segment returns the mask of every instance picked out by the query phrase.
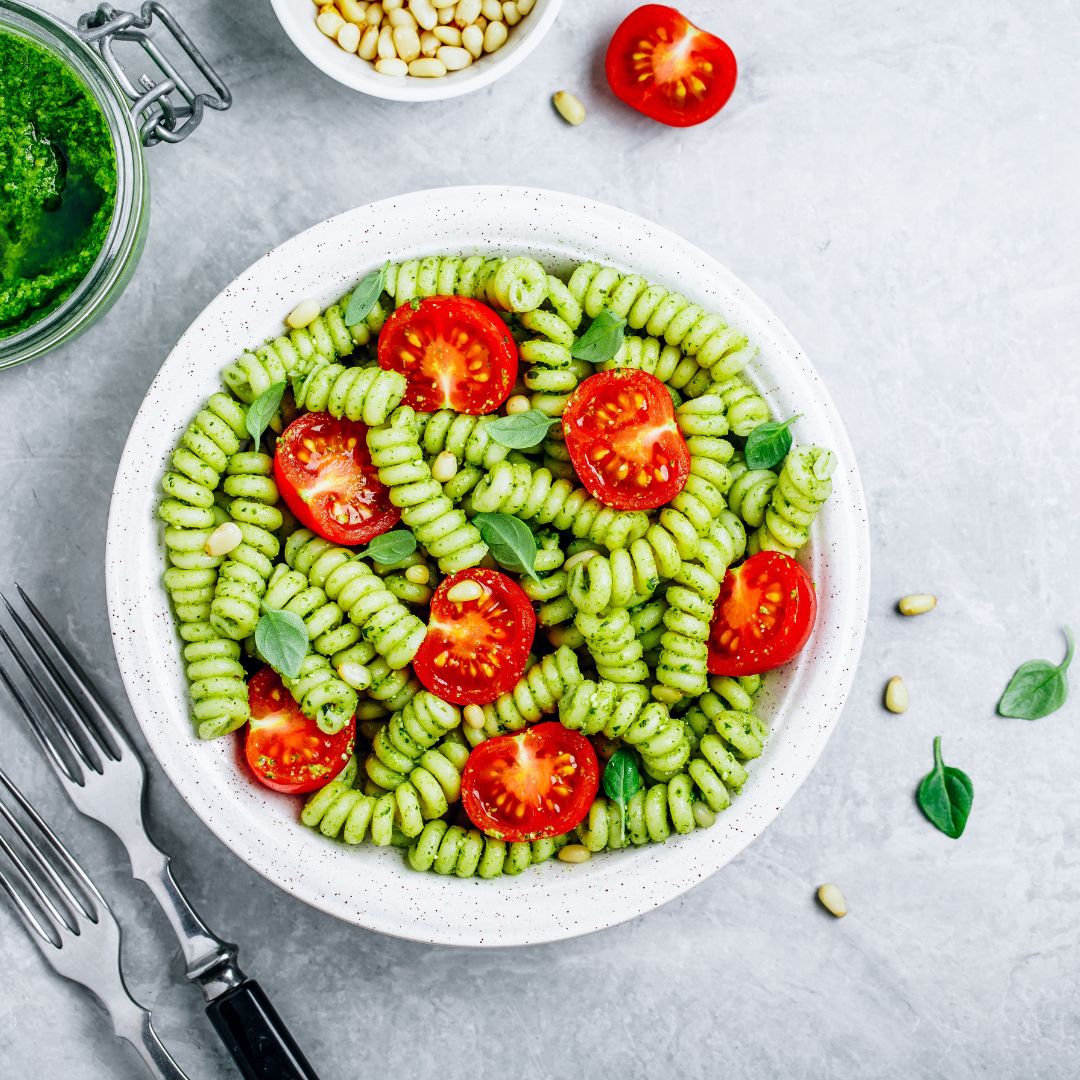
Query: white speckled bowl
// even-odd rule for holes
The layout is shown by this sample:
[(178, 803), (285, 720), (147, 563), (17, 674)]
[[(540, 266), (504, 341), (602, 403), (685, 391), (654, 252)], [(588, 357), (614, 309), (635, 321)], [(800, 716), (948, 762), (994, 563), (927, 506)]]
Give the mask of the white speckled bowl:
[(538, 0), (532, 11), (515, 26), (510, 28), (507, 43), (494, 53), (484, 55), (464, 69), (439, 78), (393, 77), (376, 72), (372, 64), (346, 52), (319, 30), (315, 21), (318, 10), (310, 0), (271, 0), (272, 7), (281, 25), (293, 43), (308, 60), (325, 74), (342, 84), (369, 95), (389, 100), (419, 102), (449, 99), (485, 87), (517, 67), (540, 43), (554, 22), (564, 0)]
[[(107, 554), (108, 602), (117, 657), (134, 710), (152, 749), (184, 798), (220, 839), (256, 870), (299, 899), (357, 925), (421, 941), (474, 946), (514, 945), (561, 939), (616, 924), (676, 897), (723, 866), (764, 830), (808, 775), (836, 723), (852, 682), (863, 639), (869, 592), (869, 541), (863, 492), (849, 439), (818, 374), (777, 318), (741, 281), (688, 241), (629, 213), (579, 197), (523, 188), (465, 187), (415, 193), (358, 208), (310, 228), (257, 261), (210, 303), (169, 354), (136, 418), (119, 467), (110, 512)], [(411, 871), (397, 850), (346, 847), (298, 824), (300, 799), (274, 795), (250, 781), (238, 765), (234, 738), (202, 743), (192, 734), (178, 640), (161, 580), (163, 548), (155, 513), (161, 476), (179, 435), (218, 383), (218, 371), (254, 342), (281, 331), (283, 316), (303, 297), (335, 301), (362, 275), (385, 261), (432, 253), (528, 253), (556, 269), (589, 258), (639, 272), (725, 314), (760, 346), (761, 356), (750, 375), (782, 417), (801, 412), (797, 438), (833, 447), (840, 456), (833, 495), (816, 524), (806, 561), (818, 586), (821, 613), (811, 641), (795, 664), (769, 678), (762, 712), (774, 731), (742, 794), (711, 829), (573, 866), (554, 861), (515, 877), (492, 881), (450, 879)]]

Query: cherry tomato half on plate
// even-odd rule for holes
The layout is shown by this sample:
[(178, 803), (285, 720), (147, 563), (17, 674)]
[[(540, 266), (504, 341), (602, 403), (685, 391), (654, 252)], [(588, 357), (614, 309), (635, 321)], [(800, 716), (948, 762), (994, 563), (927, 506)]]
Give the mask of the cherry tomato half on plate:
[(580, 384), (568, 400), (563, 413), (563, 428), (569, 455), (577, 473), (588, 492), (605, 504), (620, 510), (650, 510), (668, 503), (684, 486), (690, 470), (690, 453), (675, 420), (672, 398), (661, 380), (641, 370), (625, 368), (597, 373)]
[[(514, 686), (523, 673), (535, 634), (536, 620), (531, 603), (521, 587), (503, 573), (472, 567), (446, 578), (435, 591), (431, 601), (427, 634), (412, 664), (421, 684), (444, 700), (461, 705), (491, 703)], [(474, 582), (481, 595), (473, 599), (453, 600), (451, 595), (456, 586), (464, 582)]]
[(789, 661), (806, 645), (814, 625), (817, 608), (816, 592), (810, 576), (801, 565), (787, 555), (773, 551), (761, 551), (727, 572), (715, 609), (710, 634), (707, 666), (710, 674), (738, 676), (764, 673)]
[(683, 127), (699, 124), (715, 115), (731, 97), (737, 79), (737, 66), (734, 54), (724, 41), (692, 24), (676, 9), (664, 5), (648, 4), (634, 10), (617, 28), (607, 50), (605, 66), (608, 81), (613, 91), (622, 101), (651, 118), (670, 126)]
[(480, 831), (510, 842), (539, 839), (560, 835), (574, 828), (586, 817), (599, 787), (599, 768), (596, 753), (588, 739), (579, 732), (568, 730), (557, 722), (543, 722), (513, 735), (497, 736), (478, 745), (470, 754), (462, 776), (462, 803), (469, 818)]
[(245, 755), (253, 774), (263, 785), (276, 791), (291, 794), (310, 792), (323, 787), (342, 771), (354, 749), (355, 737), (355, 721), (351, 720), (336, 734), (328, 735), (320, 730), (314, 721), (307, 718), (282, 683), (278, 674), (266, 666), (251, 678), (249, 684), (250, 719), (246, 734)]
[(290, 424), (277, 441), (274, 463), (275, 477), (280, 493), (291, 511), (303, 524), (331, 542), (346, 545), (361, 545), (393, 527), (400, 519), (400, 511), (391, 504), (388, 490), (380, 482), (367, 448), (365, 425), (345, 419), (337, 419), (325, 413), (305, 413)]
[(408, 381), (403, 403), (423, 413), (451, 407), (460, 413), (478, 415), (493, 412), (508, 398), (517, 376), (518, 352), (508, 327), (492, 309), (474, 299), (450, 296), (436, 296), (402, 305), (390, 316), (379, 335), (378, 360), (380, 368), (401, 372)]

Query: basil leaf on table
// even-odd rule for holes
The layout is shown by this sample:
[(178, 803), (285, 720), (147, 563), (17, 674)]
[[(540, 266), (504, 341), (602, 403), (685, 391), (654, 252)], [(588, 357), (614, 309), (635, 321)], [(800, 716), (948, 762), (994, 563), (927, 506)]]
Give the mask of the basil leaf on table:
[(483, 429), (493, 440), (501, 445), (514, 449), (527, 449), (539, 445), (546, 436), (549, 429), (560, 421), (560, 417), (551, 417), (537, 409), (531, 409), (524, 413), (500, 417), (490, 423)]
[(745, 447), (744, 456), (747, 467), (753, 470), (768, 469), (780, 463), (789, 452), (793, 441), (789, 428), (802, 414), (797, 414), (783, 423), (771, 421), (759, 425), (750, 432)]
[(359, 554), (368, 557), (383, 565), (390, 565), (400, 562), (412, 554), (416, 550), (417, 542), (412, 532), (406, 529), (397, 529), (375, 536)]
[(596, 317), (582, 336), (572, 345), (571, 354), (574, 359), (582, 360), (592, 363), (601, 363), (612, 359), (619, 351), (623, 344), (626, 319), (617, 317), (605, 308)]
[(346, 327), (352, 327), (365, 320), (374, 308), (384, 290), (386, 278), (390, 265), (388, 260), (380, 270), (371, 272), (363, 278), (351, 295), (343, 317)]
[(540, 581), (535, 569), (537, 547), (534, 535), (525, 523), (514, 516), (502, 513), (479, 513), (472, 519), (495, 560), (506, 569), (527, 574), (535, 580)]
[(625, 814), (629, 801), (644, 785), (633, 754), (625, 748), (619, 748), (610, 758), (605, 768), (603, 776), (603, 787), (606, 795), (619, 806), (623, 832), (625, 832)]
[(247, 410), (246, 419), (246, 427), (249, 434), (257, 445), (260, 441), (263, 434), (280, 407), (281, 401), (287, 384), (283, 381), (271, 385), (251, 403)]
[(258, 651), (267, 664), (280, 674), (288, 678), (297, 678), (302, 662), (309, 650), (309, 637), (303, 620), (293, 612), (271, 609), (261, 616), (255, 630), (255, 643)]
[(1042, 718), (1056, 711), (1065, 703), (1068, 693), (1067, 671), (1072, 661), (1074, 652), (1074, 639), (1070, 629), (1066, 626), (1063, 631), (1067, 642), (1066, 654), (1061, 664), (1056, 665), (1044, 660), (1035, 660), (1024, 663), (1017, 669), (1002, 695), (997, 708), (999, 714), (1005, 717), (1033, 720)]
[(943, 833), (953, 839), (958, 839), (964, 831), (971, 809), (973, 798), (973, 784), (969, 777), (959, 769), (944, 765), (941, 754), (941, 736), (934, 738), (934, 767), (921, 782), (917, 794), (919, 806), (930, 822)]

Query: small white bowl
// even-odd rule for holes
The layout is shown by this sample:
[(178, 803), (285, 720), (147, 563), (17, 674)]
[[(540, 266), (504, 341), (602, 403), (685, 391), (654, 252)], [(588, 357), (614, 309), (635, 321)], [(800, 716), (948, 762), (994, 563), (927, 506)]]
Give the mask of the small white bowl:
[(278, 21), (295, 45), (311, 63), (336, 81), (368, 95), (390, 100), (417, 102), (443, 100), (459, 96), (487, 86), (520, 64), (539, 44), (554, 22), (564, 0), (537, 0), (534, 9), (515, 26), (510, 28), (507, 43), (494, 53), (484, 55), (464, 70), (449, 73), (442, 78), (396, 77), (381, 74), (375, 70), (373, 64), (345, 51), (318, 29), (315, 21), (318, 10), (312, 0), (271, 0)]
[[(109, 519), (105, 578), (114, 646), (131, 705), (153, 752), (188, 804), (234, 853), (281, 888), (311, 905), (360, 926), (420, 941), (473, 946), (517, 945), (565, 938), (613, 925), (671, 900), (729, 862), (768, 826), (805, 780), (832, 732), (852, 683), (866, 625), (869, 591), (869, 541), (865, 501), (853, 451), (835, 406), (809, 360), (769, 308), (716, 260), (683, 238), (628, 212), (580, 197), (527, 188), (459, 187), (410, 194), (354, 209), (304, 231), (257, 261), (217, 296), (186, 331), (156, 376), (132, 427), (115, 480)], [(742, 793), (711, 828), (638, 849), (608, 853), (576, 867), (555, 860), (516, 876), (489, 881), (413, 872), (400, 851), (331, 841), (299, 822), (301, 799), (265, 791), (245, 774), (233, 737), (200, 743), (190, 719), (180, 644), (161, 579), (164, 557), (161, 526), (156, 517), (162, 475), (178, 438), (218, 383), (220, 370), (255, 342), (282, 331), (282, 317), (304, 298), (334, 302), (374, 265), (438, 252), (527, 254), (562, 272), (581, 261), (594, 260), (637, 272), (725, 315), (757, 344), (761, 353), (748, 373), (779, 417), (800, 413), (797, 438), (833, 448), (839, 460), (832, 495), (816, 521), (803, 559), (817, 586), (819, 614), (810, 642), (795, 662), (768, 676), (760, 711), (772, 734)]]

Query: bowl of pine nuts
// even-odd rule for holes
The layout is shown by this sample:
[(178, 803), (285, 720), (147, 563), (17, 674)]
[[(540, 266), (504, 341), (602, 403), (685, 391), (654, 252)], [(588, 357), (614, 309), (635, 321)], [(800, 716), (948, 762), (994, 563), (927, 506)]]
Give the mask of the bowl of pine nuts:
[(336, 81), (372, 96), (401, 101), (427, 101), (449, 99), (488, 85), (521, 63), (542, 40), (557, 16), (563, 0), (315, 0), (271, 0), (276, 16), (288, 36), (309, 61)]

